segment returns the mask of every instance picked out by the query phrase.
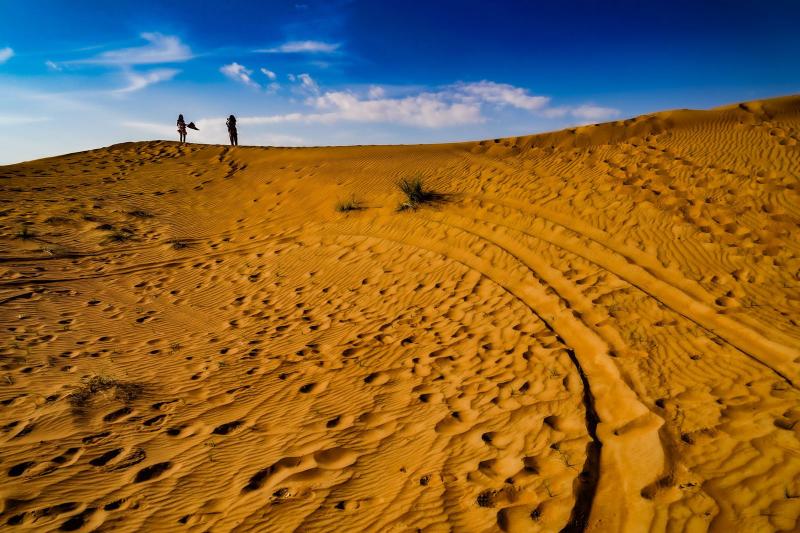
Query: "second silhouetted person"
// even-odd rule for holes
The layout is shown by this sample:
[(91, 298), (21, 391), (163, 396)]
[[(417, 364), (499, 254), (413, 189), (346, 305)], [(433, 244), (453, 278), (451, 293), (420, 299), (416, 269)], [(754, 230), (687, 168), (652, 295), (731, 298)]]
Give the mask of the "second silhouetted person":
[(230, 115), (228, 118), (226, 123), (229, 134), (231, 146), (238, 146), (238, 134), (236, 124), (236, 119), (234, 115)]

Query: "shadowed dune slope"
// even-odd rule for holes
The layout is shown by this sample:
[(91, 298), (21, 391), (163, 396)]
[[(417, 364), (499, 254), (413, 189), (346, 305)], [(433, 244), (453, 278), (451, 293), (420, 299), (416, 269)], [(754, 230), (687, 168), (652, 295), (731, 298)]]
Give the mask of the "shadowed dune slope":
[[(0, 168), (0, 527), (13, 531), (293, 531), (798, 531), (800, 517), (800, 97), (786, 97), (702, 111), (679, 110), (534, 136), (442, 145), (305, 148), (224, 147), (157, 142), (129, 143)], [(400, 212), (399, 179), (411, 177), (442, 198)]]

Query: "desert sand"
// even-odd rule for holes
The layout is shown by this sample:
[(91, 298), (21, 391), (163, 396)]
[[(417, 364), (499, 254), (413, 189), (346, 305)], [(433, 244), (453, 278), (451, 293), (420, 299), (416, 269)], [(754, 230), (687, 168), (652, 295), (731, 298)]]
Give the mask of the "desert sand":
[[(0, 168), (0, 527), (7, 530), (192, 531), (799, 531), (800, 507), (800, 95), (699, 111), (679, 110), (533, 136), (441, 145), (302, 148), (230, 147), (156, 142), (129, 143)], [(400, 212), (399, 179), (417, 176), (440, 200)], [(348, 199), (358, 208), (340, 213), (334, 206)]]

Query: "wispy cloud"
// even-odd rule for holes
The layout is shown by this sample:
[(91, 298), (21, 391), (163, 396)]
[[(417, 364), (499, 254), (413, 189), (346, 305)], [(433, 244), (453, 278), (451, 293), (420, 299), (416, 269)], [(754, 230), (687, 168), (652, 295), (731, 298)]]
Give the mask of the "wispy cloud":
[(385, 89), (379, 86), (371, 86), (369, 89), (367, 94), (370, 99), (377, 99), (385, 97)]
[(550, 103), (550, 97), (530, 95), (526, 89), (505, 84), (484, 80), (479, 82), (467, 83), (459, 83), (454, 86), (455, 90), (462, 93), (465, 100), (470, 100), (510, 106), (531, 111), (542, 109)]
[(340, 43), (332, 43), (320, 41), (308, 40), (303, 41), (289, 41), (275, 47), (264, 49), (258, 49), (254, 52), (265, 53), (275, 53), (294, 54), (298, 53), (313, 54), (328, 54), (337, 52), (341, 45)]
[[(479, 104), (453, 101), (445, 93), (426, 93), (398, 98), (364, 98), (350, 92), (342, 91), (329, 91), (309, 99), (305, 102), (315, 111), (304, 113), (291, 113), (279, 115), (243, 117), (238, 121), (243, 124), (273, 124), (291, 122), (328, 124), (342, 121), (372, 123), (392, 123), (431, 128), (483, 122)], [(303, 86), (314, 82), (309, 76), (304, 79), (302, 74), (295, 78), (300, 79)]]
[(594, 121), (605, 120), (618, 116), (620, 114), (620, 110), (614, 108), (591, 105), (582, 105), (571, 109), (570, 114), (576, 118)]
[(5, 48), (0, 48), (0, 64), (7, 62), (10, 58), (14, 56), (14, 52), (12, 48), (8, 47), (3, 47)]
[(364, 99), (347, 92), (335, 91), (326, 93), (313, 101), (313, 106), (319, 110), (326, 111), (329, 118), (359, 122), (387, 122), (431, 128), (483, 122), (479, 103), (453, 102), (447, 93), (427, 93), (401, 98), (385, 98)]
[(542, 110), (542, 115), (547, 118), (555, 118), (572, 117), (583, 121), (596, 122), (613, 118), (620, 115), (620, 110), (609, 107), (604, 107), (588, 104), (577, 106), (563, 106), (553, 107)]
[(87, 64), (121, 66), (183, 62), (192, 59), (193, 55), (190, 48), (177, 37), (154, 32), (141, 33), (140, 37), (148, 43), (141, 46), (106, 51), (94, 57), (67, 62), (71, 64)]
[(314, 94), (319, 94), (320, 89), (318, 85), (314, 79), (310, 75), (306, 73), (302, 73), (297, 75), (296, 79), (300, 81), (300, 85), (301, 89), (309, 93)]
[(141, 90), (152, 84), (170, 80), (176, 76), (181, 71), (174, 69), (156, 69), (150, 71), (141, 73), (128, 70), (124, 72), (129, 84), (125, 87), (112, 92), (119, 94), (129, 93)]
[(224, 75), (233, 80), (254, 88), (260, 88), (260, 85), (250, 77), (253, 71), (238, 63), (234, 62), (223, 66), (219, 69)]
[(45, 66), (46, 66), (48, 70), (55, 71), (60, 71), (64, 69), (61, 66), (54, 62), (50, 60), (46, 60), (48, 61), (45, 61)]
[(0, 126), (8, 126), (29, 124), (49, 121), (51, 119), (44, 117), (25, 116), (17, 115), (0, 115)]
[(492, 108), (510, 107), (526, 111), (534, 115), (549, 118), (569, 116), (583, 120), (597, 120), (618, 114), (616, 109), (591, 105), (572, 107), (549, 107), (550, 97), (531, 94), (527, 89), (486, 80), (469, 83), (460, 82), (444, 87), (437, 91), (422, 91), (415, 94), (398, 97), (389, 97), (381, 86), (370, 86), (364, 95), (351, 91), (322, 91), (310, 75), (304, 74), (288, 75), (289, 80), (298, 84), (298, 88), (308, 96), (305, 100), (308, 111), (274, 115), (241, 117), (239, 123), (258, 125), (286, 123), (327, 124), (347, 122), (400, 124), (425, 128), (439, 128), (482, 123), (488, 120), (486, 113)]
[(275, 80), (277, 76), (276, 77), (276, 73), (263, 67), (259, 69), (267, 78), (271, 80)]

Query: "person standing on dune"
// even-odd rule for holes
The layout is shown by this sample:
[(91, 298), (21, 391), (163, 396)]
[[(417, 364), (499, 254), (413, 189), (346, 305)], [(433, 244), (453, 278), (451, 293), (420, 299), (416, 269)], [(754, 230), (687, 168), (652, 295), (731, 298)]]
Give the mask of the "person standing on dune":
[(187, 133), (186, 128), (186, 124), (182, 114), (179, 114), (177, 121), (178, 132), (180, 137), (180, 141), (183, 145), (186, 141), (186, 137)]
[(238, 146), (238, 134), (236, 126), (236, 119), (234, 115), (230, 115), (228, 118), (226, 123), (230, 138), (230, 142), (232, 146)]

